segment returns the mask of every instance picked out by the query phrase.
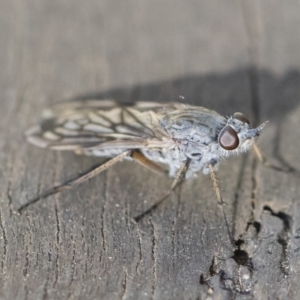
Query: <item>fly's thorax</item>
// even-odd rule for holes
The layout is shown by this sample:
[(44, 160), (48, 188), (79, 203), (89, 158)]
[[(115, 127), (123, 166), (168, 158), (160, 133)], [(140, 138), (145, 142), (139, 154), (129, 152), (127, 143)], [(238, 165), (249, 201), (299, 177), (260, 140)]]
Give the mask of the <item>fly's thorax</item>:
[(200, 107), (190, 107), (178, 113), (172, 113), (167, 115), (162, 121), (162, 125), (167, 131), (177, 145), (175, 152), (177, 156), (173, 161), (178, 159), (182, 161), (189, 159), (189, 166), (186, 177), (190, 177), (200, 171), (206, 174), (209, 172), (208, 164), (213, 164), (216, 169), (220, 158), (220, 151), (218, 151), (218, 134), (226, 123), (226, 118), (211, 110)]
[(200, 107), (188, 107), (188, 108), (179, 112), (173, 112), (165, 116), (161, 121), (161, 125), (175, 142), (181, 143), (187, 152), (188, 155), (197, 154), (198, 148), (204, 147), (216, 141), (220, 130), (226, 123), (226, 118), (211, 110)]
[(169, 113), (160, 121), (162, 126), (169, 134), (175, 138), (180, 139), (188, 139), (201, 142), (202, 139), (210, 138), (210, 136), (215, 136), (217, 131), (220, 126), (226, 122), (226, 118), (211, 110), (201, 107), (187, 107), (187, 108), (177, 111)]

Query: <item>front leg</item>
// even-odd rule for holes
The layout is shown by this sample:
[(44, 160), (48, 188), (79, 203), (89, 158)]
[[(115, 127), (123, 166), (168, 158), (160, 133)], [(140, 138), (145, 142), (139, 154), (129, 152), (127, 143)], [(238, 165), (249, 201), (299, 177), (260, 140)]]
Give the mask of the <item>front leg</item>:
[(284, 172), (293, 172), (294, 170), (290, 168), (282, 168), (271, 163), (266, 160), (261, 151), (256, 143), (253, 144), (253, 149), (255, 153), (256, 156), (261, 163), (265, 166), (273, 169), (277, 171)]
[(167, 193), (158, 201), (148, 209), (144, 212), (138, 216), (133, 219), (137, 222), (157, 208), (162, 202), (170, 196), (173, 190), (177, 187), (181, 180), (184, 176), (185, 175), (189, 165), (190, 160), (186, 160), (188, 161), (183, 162), (181, 166), (177, 171), (175, 175), (174, 179)]
[(213, 166), (212, 164), (209, 164), (210, 175), (213, 185), (217, 197), (218, 203), (224, 217), (225, 224), (227, 228), (229, 238), (233, 246), (234, 246), (234, 239), (232, 234), (230, 230), (228, 220), (223, 207), (224, 203), (223, 199), (222, 198), (218, 182), (218, 180), (214, 171)]

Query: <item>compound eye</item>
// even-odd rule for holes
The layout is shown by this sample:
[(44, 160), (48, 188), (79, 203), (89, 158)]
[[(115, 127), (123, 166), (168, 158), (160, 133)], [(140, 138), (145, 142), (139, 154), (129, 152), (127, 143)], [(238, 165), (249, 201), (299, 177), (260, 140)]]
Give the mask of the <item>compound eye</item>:
[(250, 122), (246, 116), (245, 118), (245, 115), (239, 112), (235, 112), (237, 113), (234, 113), (233, 118), (238, 120), (244, 123), (250, 124)]
[(219, 137), (219, 143), (223, 149), (224, 148), (226, 150), (233, 150), (237, 148), (239, 144), (239, 139), (237, 134), (235, 130), (230, 126), (226, 126), (221, 132), (220, 136)]

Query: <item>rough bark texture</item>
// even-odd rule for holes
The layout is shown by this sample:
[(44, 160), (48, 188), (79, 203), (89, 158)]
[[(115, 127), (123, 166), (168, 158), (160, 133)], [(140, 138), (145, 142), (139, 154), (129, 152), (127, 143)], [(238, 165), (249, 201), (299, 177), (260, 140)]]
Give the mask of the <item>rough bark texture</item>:
[[(88, 0), (38, 0), (1, 0), (0, 5), (0, 86), (1, 94), (0, 127), (0, 299), (299, 299), (300, 287), (300, 189), (299, 185), (300, 109), (300, 1), (254, 1), (126, 0)], [(46, 199), (30, 207), (19, 217), (12, 212), (38, 193), (87, 169), (104, 160), (38, 149), (25, 143), (23, 132), (37, 121), (44, 108), (61, 100), (77, 97), (102, 98), (106, 96), (125, 102), (130, 100), (181, 101), (214, 109), (223, 114), (243, 111), (253, 122), (270, 121), (260, 139), (260, 145), (266, 157), (276, 164), (294, 169), (291, 173), (278, 172), (260, 165), (253, 154), (232, 158), (223, 163), (218, 174), (226, 203), (225, 208), (237, 246), (234, 253), (209, 178), (202, 175), (185, 183), (155, 211), (137, 224), (131, 219), (145, 210), (161, 196), (171, 183), (168, 178), (154, 174), (134, 163), (123, 162), (75, 189)]]

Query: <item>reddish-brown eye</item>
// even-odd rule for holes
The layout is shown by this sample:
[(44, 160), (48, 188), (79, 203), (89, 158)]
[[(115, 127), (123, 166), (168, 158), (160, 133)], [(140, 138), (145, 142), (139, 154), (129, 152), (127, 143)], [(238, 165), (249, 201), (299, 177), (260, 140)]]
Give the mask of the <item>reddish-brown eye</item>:
[(245, 115), (239, 112), (235, 112), (237, 113), (234, 113), (233, 118), (238, 120), (244, 123), (250, 124), (250, 122), (246, 116), (245, 118)]
[(239, 139), (237, 134), (235, 130), (230, 126), (226, 126), (221, 132), (220, 136), (219, 137), (219, 143), (223, 149), (224, 148), (226, 150), (233, 150), (237, 148), (239, 144)]

